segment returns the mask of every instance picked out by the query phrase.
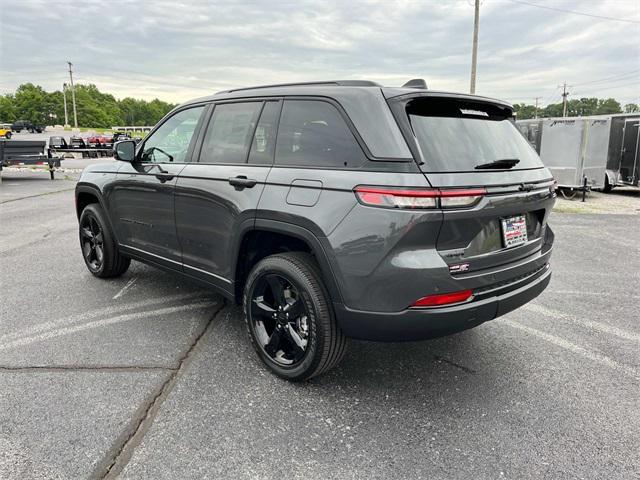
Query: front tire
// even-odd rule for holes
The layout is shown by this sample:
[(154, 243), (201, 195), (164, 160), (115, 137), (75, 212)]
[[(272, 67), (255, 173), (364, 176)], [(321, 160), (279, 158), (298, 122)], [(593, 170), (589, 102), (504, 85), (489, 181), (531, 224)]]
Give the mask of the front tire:
[(5, 137), (7, 140), (11, 139), (12, 135), (11, 132), (7, 132), (5, 133)]
[(243, 301), (246, 327), (253, 346), (261, 360), (274, 374), (291, 381), (304, 381), (328, 371), (340, 362), (346, 350), (346, 339), (335, 320), (329, 296), (324, 286), (319, 268), (311, 255), (299, 251), (269, 256), (257, 263), (248, 276), (245, 286)]
[(93, 275), (100, 278), (109, 278), (119, 276), (126, 272), (130, 264), (130, 259), (119, 252), (115, 238), (106, 219), (103, 209), (99, 204), (93, 203), (84, 208), (80, 217), (79, 228), (80, 245), (86, 266)]

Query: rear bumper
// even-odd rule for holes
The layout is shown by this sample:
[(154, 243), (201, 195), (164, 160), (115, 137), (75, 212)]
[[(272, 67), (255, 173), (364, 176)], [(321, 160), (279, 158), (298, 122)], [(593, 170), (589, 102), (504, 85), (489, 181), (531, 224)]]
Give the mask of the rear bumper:
[(483, 295), (480, 299), (467, 303), (450, 307), (423, 309), (408, 309), (401, 312), (386, 313), (352, 310), (341, 304), (334, 304), (336, 316), (342, 330), (349, 337), (363, 340), (386, 341), (410, 341), (441, 337), (471, 328), (505, 314), (532, 300), (546, 288), (550, 281), (551, 271), (547, 263), (544, 268), (531, 277), (520, 280), (521, 284), (505, 293), (497, 293), (492, 296)]

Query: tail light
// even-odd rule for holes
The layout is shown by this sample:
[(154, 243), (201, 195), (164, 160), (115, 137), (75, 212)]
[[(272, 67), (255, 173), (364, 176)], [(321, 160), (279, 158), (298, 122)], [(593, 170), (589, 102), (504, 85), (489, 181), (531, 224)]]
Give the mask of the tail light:
[(473, 290), (464, 290), (457, 292), (431, 295), (421, 298), (412, 304), (410, 308), (416, 308), (431, 307), (451, 305), (468, 301), (473, 295)]
[(385, 187), (359, 186), (353, 189), (359, 201), (366, 205), (378, 207), (410, 209), (461, 208), (470, 207), (476, 204), (486, 193), (486, 188), (466, 189), (403, 188)]

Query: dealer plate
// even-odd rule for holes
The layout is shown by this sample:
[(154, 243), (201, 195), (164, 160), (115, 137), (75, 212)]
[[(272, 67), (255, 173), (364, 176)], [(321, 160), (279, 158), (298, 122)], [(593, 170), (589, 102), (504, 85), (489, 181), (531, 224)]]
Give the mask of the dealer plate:
[(501, 219), (503, 242), (504, 247), (508, 248), (523, 244), (527, 242), (527, 232), (526, 219), (524, 215), (516, 215), (518, 216), (509, 217)]

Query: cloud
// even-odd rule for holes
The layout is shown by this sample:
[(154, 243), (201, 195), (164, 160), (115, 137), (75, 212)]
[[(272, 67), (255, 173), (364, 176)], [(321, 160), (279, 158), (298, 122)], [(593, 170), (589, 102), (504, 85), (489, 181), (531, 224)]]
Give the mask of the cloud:
[[(312, 0), (219, 2), (189, 1), (130, 2), (21, 0), (4, 9), (0, 22), (0, 92), (11, 92), (22, 82), (34, 82), (50, 90), (59, 89), (68, 78), (65, 61), (73, 61), (77, 82), (90, 82), (120, 98), (129, 96), (178, 102), (219, 90), (246, 85), (341, 78), (374, 80), (387, 85), (399, 85), (410, 78), (423, 77), (432, 89), (468, 91), (473, 8), (468, 1), (377, 1), (345, 2)], [(541, 9), (504, 0), (486, 0), (482, 3), (477, 93), (531, 103), (536, 96), (548, 101), (558, 101), (557, 83), (576, 84), (575, 93), (612, 96), (624, 101), (640, 101), (640, 24), (609, 21)], [(608, 0), (596, 3), (565, 0), (552, 3), (556, 7), (619, 18), (640, 19), (640, 1)], [(615, 81), (590, 83), (579, 89), (579, 84), (635, 70), (637, 74)]]

